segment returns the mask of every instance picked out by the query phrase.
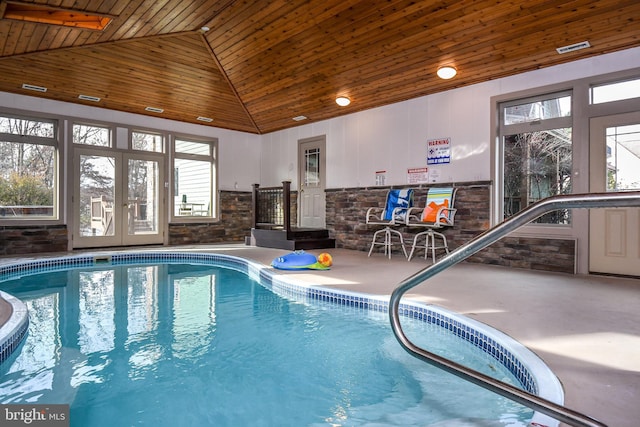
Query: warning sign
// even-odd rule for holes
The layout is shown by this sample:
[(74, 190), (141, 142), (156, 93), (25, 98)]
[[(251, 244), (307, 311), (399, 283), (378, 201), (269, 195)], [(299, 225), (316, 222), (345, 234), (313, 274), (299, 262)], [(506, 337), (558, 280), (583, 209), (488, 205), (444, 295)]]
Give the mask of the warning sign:
[(438, 139), (427, 140), (428, 148), (427, 165), (436, 164), (445, 164), (450, 163), (451, 159), (451, 138), (441, 138)]
[(425, 167), (421, 168), (409, 168), (407, 171), (407, 180), (408, 184), (414, 184), (427, 183), (429, 175), (428, 174), (428, 168)]

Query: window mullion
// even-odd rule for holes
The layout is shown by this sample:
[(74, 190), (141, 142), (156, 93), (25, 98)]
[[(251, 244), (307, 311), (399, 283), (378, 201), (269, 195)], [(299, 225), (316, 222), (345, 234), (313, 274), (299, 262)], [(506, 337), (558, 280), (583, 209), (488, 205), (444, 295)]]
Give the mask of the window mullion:
[(558, 118), (554, 118), (531, 122), (506, 125), (501, 125), (501, 135), (510, 135), (533, 132), (563, 128), (572, 127), (572, 117), (560, 117)]
[(7, 142), (22, 143), (37, 145), (46, 145), (50, 146), (57, 147), (58, 144), (56, 139), (47, 137), (42, 137), (30, 135), (22, 135), (6, 133), (0, 133), (0, 140)]

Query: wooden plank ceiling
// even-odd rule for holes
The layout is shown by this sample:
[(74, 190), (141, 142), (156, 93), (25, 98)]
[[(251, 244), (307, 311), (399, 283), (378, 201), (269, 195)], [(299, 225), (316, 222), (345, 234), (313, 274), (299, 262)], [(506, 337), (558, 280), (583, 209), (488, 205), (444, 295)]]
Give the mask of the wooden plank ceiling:
[[(0, 91), (4, 91), (261, 134), (368, 109), (458, 87), (640, 45), (640, 2), (636, 0), (532, 0), (524, 1), (476, 0), (419, 1), (387, 0), (55, 0), (0, 1), (0, 17), (21, 5), (37, 5), (112, 18), (102, 31), (0, 18)], [(440, 80), (434, 73), (443, 63), (455, 66), (459, 74), (451, 80)], [(585, 41), (591, 43), (589, 48), (559, 55), (556, 48)], [(335, 102), (336, 95), (346, 95), (353, 101), (348, 107), (338, 107)], [(21, 88), (24, 83), (48, 88), (46, 92), (35, 92)], [(79, 100), (80, 94), (101, 98), (99, 102)], [(162, 113), (144, 111), (146, 107), (164, 109)], [(295, 116), (307, 116), (304, 122), (293, 121)], [(197, 117), (213, 118), (208, 124)]]

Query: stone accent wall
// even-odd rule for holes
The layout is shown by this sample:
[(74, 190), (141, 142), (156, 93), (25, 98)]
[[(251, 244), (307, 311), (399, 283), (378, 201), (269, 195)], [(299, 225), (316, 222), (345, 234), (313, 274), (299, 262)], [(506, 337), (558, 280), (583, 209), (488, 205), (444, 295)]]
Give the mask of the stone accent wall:
[[(364, 221), (368, 207), (384, 207), (389, 188), (374, 187), (370, 188), (355, 188), (331, 189), (326, 192), (326, 205), (327, 227), (331, 238), (336, 238), (336, 247), (368, 252), (373, 234), (381, 226), (367, 226)], [(575, 258), (576, 246), (574, 240), (521, 237), (506, 237), (469, 258), (467, 262), (482, 263), (529, 269), (571, 273), (575, 273)], [(238, 242), (243, 242), (250, 234), (252, 222), (252, 192), (221, 191), (220, 196), (221, 211), (219, 221), (215, 223), (169, 223), (169, 245)], [(490, 182), (459, 184), (455, 202), (457, 210), (455, 226), (441, 230), (447, 238), (451, 250), (459, 247), (487, 229), (490, 223)], [(67, 225), (33, 226), (0, 227), (0, 255), (12, 255), (49, 252), (66, 252), (68, 246)], [(414, 202), (416, 206), (424, 206), (429, 185), (414, 187)], [(400, 227), (409, 250), (416, 230), (405, 227)], [(292, 192), (292, 224), (297, 224), (297, 193)], [(396, 256), (401, 254), (400, 248), (395, 248)]]
[[(328, 190), (326, 194), (327, 204), (327, 226), (331, 237), (336, 239), (336, 247), (369, 252), (373, 233), (383, 226), (369, 226), (365, 224), (366, 211), (370, 207), (384, 207), (389, 187), (374, 187), (372, 188), (349, 188)], [(575, 268), (575, 240), (555, 240), (531, 238), (514, 238), (506, 237), (471, 257), (466, 261), (532, 269), (573, 273)], [(456, 184), (457, 190), (455, 202), (456, 214), (454, 226), (440, 230), (447, 238), (450, 250), (457, 248), (489, 228), (490, 222), (490, 182), (485, 182)], [(429, 185), (393, 187), (394, 188), (414, 188), (414, 206), (424, 206)], [(397, 227), (403, 234), (408, 251), (418, 229), (405, 227)], [(401, 255), (401, 249), (396, 246), (393, 251)], [(376, 247), (375, 251), (381, 252), (383, 247)], [(443, 186), (452, 184), (437, 184)]]
[[(389, 187), (376, 187), (373, 188), (327, 190), (327, 226), (338, 247), (365, 251), (369, 250), (373, 233), (384, 227), (365, 225), (366, 210), (371, 207), (384, 207)], [(457, 226), (441, 231), (446, 235), (450, 248), (455, 248), (477, 235), (489, 227), (489, 186), (485, 184), (458, 186), (455, 203), (457, 210), (455, 220)], [(428, 186), (413, 187), (414, 191), (414, 206), (425, 206)], [(412, 240), (417, 231), (413, 228), (403, 227), (396, 228), (403, 233), (405, 241)], [(399, 247), (393, 250), (401, 251)]]
[(245, 237), (250, 235), (252, 220), (252, 196), (251, 192), (220, 191), (220, 221), (213, 223), (175, 223), (169, 224), (169, 244), (174, 245), (237, 242), (244, 242)]
[(469, 262), (483, 263), (518, 268), (575, 274), (576, 241), (567, 239), (547, 239), (524, 237), (507, 237), (506, 237), (469, 258)]
[(13, 255), (52, 252), (62, 252), (67, 251), (68, 243), (67, 225), (47, 225), (45, 226), (6, 226), (0, 227), (0, 255)]

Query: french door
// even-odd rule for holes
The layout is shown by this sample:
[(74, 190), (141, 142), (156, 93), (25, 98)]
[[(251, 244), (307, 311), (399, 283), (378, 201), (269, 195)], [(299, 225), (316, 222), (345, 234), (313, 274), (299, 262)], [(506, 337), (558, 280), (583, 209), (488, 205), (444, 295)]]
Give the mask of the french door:
[(74, 221), (73, 248), (155, 244), (162, 244), (165, 223), (163, 181), (163, 156), (150, 153), (137, 153), (113, 151), (108, 152), (87, 148), (75, 147), (74, 152), (74, 194), (73, 199)]
[[(640, 190), (640, 112), (592, 118), (590, 124), (590, 192), (600, 192)], [(640, 276), (640, 208), (612, 208), (610, 209), (591, 209), (589, 216), (590, 229), (589, 236), (589, 268), (590, 272)]]

